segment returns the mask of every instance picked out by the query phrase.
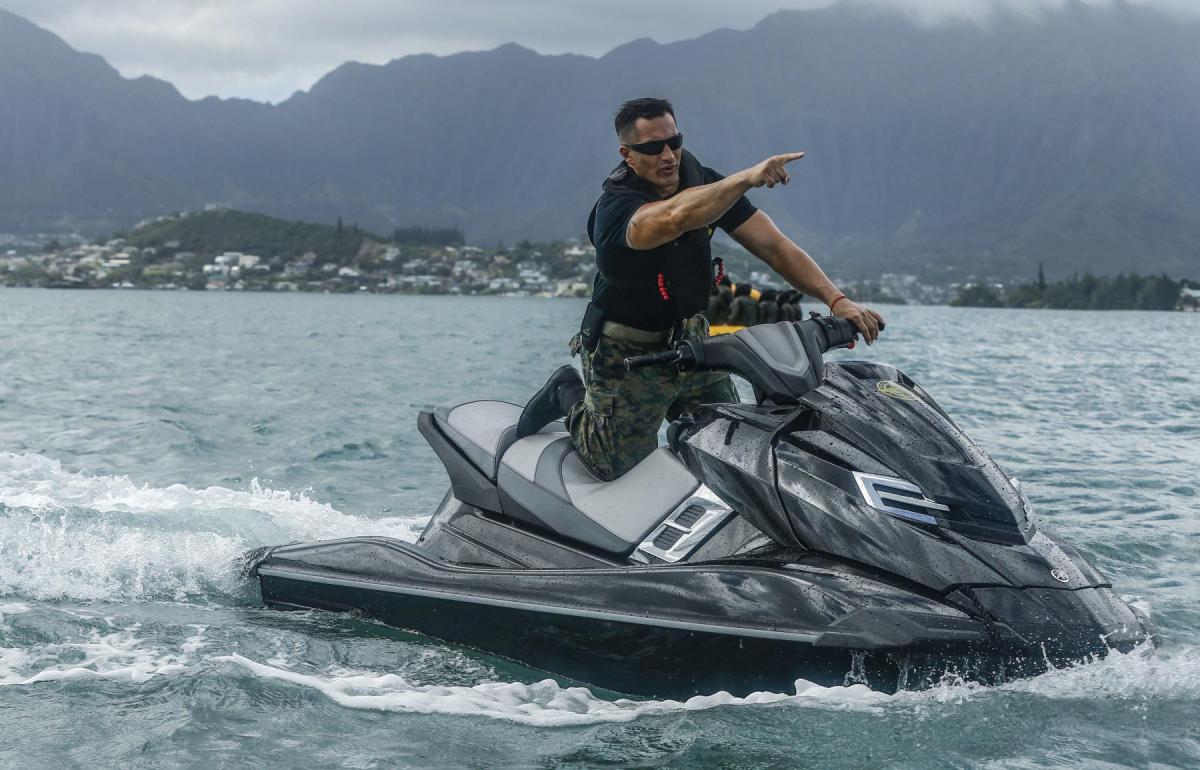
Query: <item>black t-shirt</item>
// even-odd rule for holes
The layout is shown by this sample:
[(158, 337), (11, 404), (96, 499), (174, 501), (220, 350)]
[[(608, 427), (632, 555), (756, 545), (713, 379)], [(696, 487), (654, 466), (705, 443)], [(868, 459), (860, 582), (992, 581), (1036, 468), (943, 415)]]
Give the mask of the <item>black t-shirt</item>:
[[(607, 187), (597, 203), (592, 237), (597, 254), (597, 267), (604, 274), (620, 280), (653, 280), (658, 268), (649, 267), (645, 258), (649, 251), (635, 250), (628, 246), (626, 238), (629, 222), (637, 208), (662, 199), (651, 184), (637, 175), (623, 163), (613, 174), (621, 173), (622, 169), (627, 176), (620, 187)], [(745, 196), (741, 196), (727, 212), (712, 225), (729, 233), (736, 229), (758, 210)], [(710, 184), (722, 180), (723, 176), (710, 168), (702, 167), (703, 184)]]

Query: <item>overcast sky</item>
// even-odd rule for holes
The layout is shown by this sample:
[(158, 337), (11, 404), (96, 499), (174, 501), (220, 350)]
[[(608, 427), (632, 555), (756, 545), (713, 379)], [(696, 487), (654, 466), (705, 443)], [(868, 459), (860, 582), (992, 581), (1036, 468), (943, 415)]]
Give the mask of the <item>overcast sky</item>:
[[(779, 8), (808, 8), (829, 5), (829, 0), (479, 0), (0, 0), (0, 6), (55, 32), (76, 49), (100, 54), (127, 77), (150, 74), (173, 83), (190, 99), (213, 95), (277, 102), (299, 89), (306, 89), (327, 72), (348, 60), (380, 64), (413, 53), (449, 54), (466, 50), (485, 50), (513, 41), (543, 53), (577, 53), (596, 56), (640, 36), (665, 42), (694, 37), (721, 27), (745, 29)], [(1031, 14), (1062, 5), (1069, 0), (853, 0), (899, 7), (924, 24), (962, 17), (984, 23), (991, 9), (1002, 4)], [(1177, 13), (1200, 15), (1200, 0), (1130, 0)], [(1094, 5), (1107, 5), (1111, 0), (1083, 0)]]

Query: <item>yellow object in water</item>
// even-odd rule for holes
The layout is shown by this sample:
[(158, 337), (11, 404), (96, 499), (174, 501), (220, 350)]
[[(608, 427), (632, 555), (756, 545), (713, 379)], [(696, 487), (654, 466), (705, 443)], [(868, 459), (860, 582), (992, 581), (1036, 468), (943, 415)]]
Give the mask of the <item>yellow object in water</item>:
[[(760, 289), (751, 288), (749, 296), (754, 300), (757, 301), (760, 299), (761, 295)], [(737, 284), (731, 284), (730, 286), (731, 290), (736, 291)]]
[[(743, 325), (723, 324), (710, 325), (710, 335), (714, 336), (734, 333), (747, 327)], [(750, 295), (753, 300), (758, 301), (761, 295), (760, 290), (751, 288)], [(731, 289), (736, 290), (736, 284), (732, 284)]]

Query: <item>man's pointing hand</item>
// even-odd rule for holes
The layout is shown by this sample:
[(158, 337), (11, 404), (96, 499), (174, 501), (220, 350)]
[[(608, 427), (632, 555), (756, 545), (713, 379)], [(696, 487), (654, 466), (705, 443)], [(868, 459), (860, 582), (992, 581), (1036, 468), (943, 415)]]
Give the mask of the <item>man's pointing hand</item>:
[(785, 168), (788, 163), (804, 158), (805, 152), (794, 152), (773, 156), (746, 170), (748, 184), (755, 189), (764, 186), (772, 188), (777, 184), (787, 184), (790, 178)]

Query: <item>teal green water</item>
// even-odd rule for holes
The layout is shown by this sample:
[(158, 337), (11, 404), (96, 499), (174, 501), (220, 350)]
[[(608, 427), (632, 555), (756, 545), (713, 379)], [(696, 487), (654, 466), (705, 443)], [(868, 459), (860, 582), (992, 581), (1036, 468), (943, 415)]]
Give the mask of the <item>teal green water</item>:
[(414, 427), (419, 408), (479, 396), (521, 401), (566, 357), (566, 343), (584, 305), (567, 300), (0, 290), (0, 746), (0, 766), (689, 767), (1197, 767), (1200, 759), (1200, 314), (994, 311), (923, 307), (886, 308), (889, 328), (879, 345), (847, 354), (896, 364), (919, 381), (1023, 484), (1046, 522), (1084, 550), (1125, 596), (1148, 606), (1161, 630), (1160, 647), (989, 689), (951, 680), (932, 690), (885, 695), (861, 686), (822, 688), (798, 682), (798, 691), (733, 699), (721, 694), (686, 702), (634, 701), (557, 682), (532, 669), (333, 613), (287, 614), (263, 610), (233, 561), (255, 545), (366, 533), (413, 538), (445, 490), (446, 478)]

